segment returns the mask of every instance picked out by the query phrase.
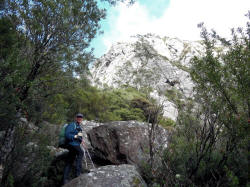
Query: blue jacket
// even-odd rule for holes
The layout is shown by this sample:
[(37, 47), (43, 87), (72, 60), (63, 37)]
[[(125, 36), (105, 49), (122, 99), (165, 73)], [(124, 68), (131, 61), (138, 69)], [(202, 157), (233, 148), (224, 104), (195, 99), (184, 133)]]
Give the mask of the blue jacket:
[(80, 145), (82, 140), (82, 138), (77, 138), (77, 139), (73, 137), (76, 135), (80, 132), (82, 132), (81, 126), (76, 122), (73, 122), (71, 123), (66, 127), (65, 131), (65, 135), (69, 145), (76, 146)]

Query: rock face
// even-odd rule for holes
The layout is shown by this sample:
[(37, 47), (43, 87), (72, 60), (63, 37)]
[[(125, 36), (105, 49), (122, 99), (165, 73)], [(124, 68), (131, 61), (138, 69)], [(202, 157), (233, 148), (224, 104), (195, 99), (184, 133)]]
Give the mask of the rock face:
[[(98, 155), (101, 159), (106, 160), (113, 164), (124, 164), (129, 163), (140, 167), (149, 160), (149, 132), (150, 124), (133, 121), (116, 121), (118, 122), (105, 123), (104, 125), (94, 128), (88, 132), (91, 144)], [(152, 145), (153, 145), (154, 151), (158, 150), (162, 147), (167, 145), (168, 132), (164, 128), (159, 127), (155, 131), (156, 136), (155, 140)]]
[(101, 125), (103, 125), (103, 123), (97, 123), (93, 121), (83, 121), (81, 125), (81, 126), (83, 130), (83, 140), (85, 144), (86, 144), (89, 149), (93, 148), (92, 147), (89, 141), (87, 134), (89, 131), (95, 127), (97, 127)]
[(1, 145), (0, 150), (0, 184), (4, 174), (4, 169), (7, 167), (14, 167), (14, 176), (18, 176), (16, 177), (22, 176), (24, 175), (23, 171), (20, 171), (19, 173), (19, 169), (21, 170), (25, 170), (27, 168), (25, 164), (25, 166), (20, 168), (16, 164), (15, 166), (11, 166), (11, 162), (10, 162), (13, 156), (13, 148), (18, 146), (15, 145), (15, 139), (17, 128), (17, 127), (21, 127), (25, 128), (27, 132), (31, 132), (38, 129), (31, 123), (27, 123), (29, 122), (24, 118), (20, 118), (17, 122), (17, 125), (9, 128), (5, 131), (0, 131), (0, 141)]
[(11, 128), (6, 131), (1, 131), (0, 134), (0, 141), (1, 145), (0, 150), (0, 184), (3, 177), (5, 165), (9, 156), (10, 156), (11, 150), (13, 149), (14, 145), (14, 138), (15, 128)]
[[(145, 163), (149, 160), (149, 131), (151, 128), (151, 124), (134, 121), (119, 121), (107, 123), (96, 123), (92, 121), (84, 121), (82, 125), (85, 143), (87, 145), (95, 167), (93, 167), (92, 162), (87, 156), (87, 162), (83, 161), (83, 167), (91, 170), (89, 174), (84, 174), (72, 180), (67, 186), (110, 187), (130, 187), (147, 186), (140, 175), (141, 169)], [(24, 122), (27, 127), (27, 137), (29, 133), (36, 135), (34, 139), (27, 139), (26, 143), (21, 147), (20, 158), (14, 162), (12, 174), (16, 181), (18, 181), (19, 186), (29, 186), (41, 179), (45, 171), (49, 173), (42, 186), (61, 186), (61, 181), (65, 164), (65, 160), (67, 159), (67, 150), (56, 147), (57, 138), (54, 137), (58, 137), (60, 126), (44, 123), (47, 128), (38, 129), (30, 123)], [(168, 132), (159, 126), (155, 131), (155, 140), (152, 144), (155, 151), (160, 150), (162, 147), (167, 146)], [(38, 140), (38, 135), (42, 137), (46, 135), (50, 145), (44, 144), (40, 144)], [(0, 176), (3, 176), (4, 165), (0, 165)], [(72, 178), (74, 175), (74, 169), (72, 169)], [(45, 166), (44, 170), (40, 169)]]
[(125, 165), (120, 165), (116, 166), (112, 165), (106, 166), (101, 167), (97, 169), (91, 170), (91, 172), (87, 174), (84, 174), (74, 179), (65, 185), (63, 186), (66, 187), (118, 187), (146, 187), (147, 185), (136, 170), (135, 166), (131, 165), (129, 165), (123, 164)]
[(109, 52), (96, 61), (91, 70), (92, 77), (90, 78), (93, 84), (103, 88), (105, 85), (116, 88), (125, 85), (135, 87), (138, 89), (147, 87), (152, 89), (151, 96), (157, 99), (159, 103), (163, 103), (164, 109), (164, 115), (175, 120), (177, 116), (177, 111), (174, 105), (168, 97), (166, 97), (166, 92), (170, 90), (171, 91), (178, 92), (184, 96), (182, 97), (188, 97), (192, 95), (192, 89), (193, 85), (189, 76), (189, 60), (195, 55), (199, 55), (202, 48), (199, 42), (183, 41), (175, 38), (161, 37), (151, 34), (134, 36), (134, 42), (118, 43), (112, 46)]

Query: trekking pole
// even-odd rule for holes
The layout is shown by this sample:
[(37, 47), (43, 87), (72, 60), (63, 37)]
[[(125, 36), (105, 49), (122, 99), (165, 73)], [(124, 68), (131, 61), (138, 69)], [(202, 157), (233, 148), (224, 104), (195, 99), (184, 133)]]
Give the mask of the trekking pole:
[(95, 169), (95, 167), (89, 152), (87, 148), (85, 151), (85, 148), (83, 146), (83, 142), (80, 144), (82, 149), (83, 149), (85, 158), (85, 162), (86, 161), (86, 157), (85, 152), (86, 151), (91, 162), (94, 169)]
[(84, 153), (84, 157), (86, 168), (87, 170), (88, 166), (87, 165), (86, 152), (81, 143), (80, 146)]
[(91, 161), (93, 167), (95, 170), (95, 166), (94, 165), (91, 157), (88, 150), (86, 150), (87, 153)]

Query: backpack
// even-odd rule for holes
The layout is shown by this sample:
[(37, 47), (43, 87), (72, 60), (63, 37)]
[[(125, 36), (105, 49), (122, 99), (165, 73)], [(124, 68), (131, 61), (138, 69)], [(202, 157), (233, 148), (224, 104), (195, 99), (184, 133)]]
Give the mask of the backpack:
[(64, 124), (60, 132), (59, 137), (59, 142), (58, 147), (63, 148), (65, 148), (67, 144), (67, 140), (65, 136), (65, 132), (66, 128), (68, 125), (69, 124)]
[[(67, 148), (68, 141), (67, 140), (65, 133), (66, 129), (69, 124), (64, 124), (60, 132), (59, 136), (59, 140), (58, 147), (63, 148)], [(75, 129), (76, 129), (76, 125), (74, 124)]]

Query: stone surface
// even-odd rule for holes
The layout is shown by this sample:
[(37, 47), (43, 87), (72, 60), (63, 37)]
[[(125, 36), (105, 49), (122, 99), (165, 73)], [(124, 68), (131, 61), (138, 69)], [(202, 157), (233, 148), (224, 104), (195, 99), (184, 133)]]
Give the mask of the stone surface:
[(81, 125), (81, 126), (83, 130), (83, 140), (86, 145), (88, 148), (89, 149), (91, 149), (92, 148), (90, 143), (88, 137), (87, 133), (92, 129), (95, 127), (97, 127), (101, 125), (103, 125), (103, 123), (99, 123), (92, 121), (86, 121), (84, 120)]
[(193, 83), (191, 81), (189, 74), (190, 59), (195, 55), (199, 55), (203, 49), (202, 48), (199, 42), (182, 41), (176, 38), (162, 37), (152, 34), (145, 35), (138, 35), (133, 37), (133, 41), (127, 42), (120, 42), (112, 46), (108, 52), (96, 61), (91, 69), (91, 75), (90, 79), (94, 85), (101, 87), (105, 87), (105, 85), (116, 88), (121, 87), (124, 85), (135, 87), (139, 89), (143, 87), (148, 87), (152, 89), (151, 96), (157, 99), (159, 103), (163, 104), (164, 108), (164, 115), (175, 120), (178, 114), (176, 108), (169, 98), (165, 94), (168, 90), (176, 92), (178, 91), (183, 97), (188, 97), (192, 96)]
[(112, 165), (104, 166), (97, 169), (92, 169), (90, 173), (86, 174), (83, 174), (69, 182), (63, 187), (146, 187), (147, 185), (137, 171), (135, 166), (131, 165), (124, 164), (122, 165), (117, 165), (119, 166)]
[[(83, 160), (83, 167), (91, 170), (90, 174), (82, 175), (80, 179), (73, 183), (72, 186), (80, 184), (87, 184), (86, 181), (89, 182), (89, 186), (113, 186), (130, 186), (146, 186), (146, 185), (135, 168), (137, 168), (139, 172), (141, 164), (149, 159), (149, 150), (148, 129), (150, 129), (150, 124), (134, 121), (121, 121), (106, 123), (98, 123), (91, 121), (83, 121), (82, 125), (84, 137), (84, 140), (94, 163), (94, 166), (86, 153), (87, 161)], [(51, 161), (49, 173), (53, 176), (48, 177), (48, 183), (55, 186), (60, 185), (61, 178), (57, 176), (62, 176), (63, 168), (65, 164), (64, 162), (67, 157), (67, 150), (56, 147), (56, 144), (60, 128), (60, 126), (51, 124), (45, 122), (43, 123), (46, 127), (38, 129), (34, 126), (25, 122), (27, 129), (27, 133), (34, 133), (40, 136), (47, 135), (47, 138), (52, 139), (46, 147), (50, 150), (50, 154), (54, 159)], [(41, 158), (39, 154), (39, 145), (35, 138), (27, 142), (26, 143), (22, 150), (22, 155), (13, 167), (13, 176), (18, 180), (28, 183), (26, 176), (36, 160)], [(167, 146), (167, 142), (168, 132), (164, 129), (159, 127), (156, 131), (157, 136), (154, 143), (155, 147)], [(4, 165), (0, 165), (0, 180), (3, 173)], [(37, 171), (34, 177), (39, 178), (42, 173)], [(130, 165), (122, 165), (124, 164), (132, 164)], [(112, 167), (111, 164), (115, 164)], [(72, 182), (76, 180), (75, 178)]]
[(0, 164), (0, 183), (2, 181), (3, 173), (3, 171), (4, 169), (2, 164)]
[[(139, 167), (149, 160), (149, 138), (148, 131), (150, 127), (150, 124), (134, 121), (119, 121), (115, 122), (110, 122), (95, 128), (88, 132), (90, 139), (90, 141), (95, 151), (102, 160), (107, 160), (113, 164), (125, 164), (127, 163), (135, 165)], [(167, 146), (168, 133), (164, 128), (159, 127), (155, 131), (156, 136), (155, 140), (152, 144), (155, 150), (155, 151)]]

